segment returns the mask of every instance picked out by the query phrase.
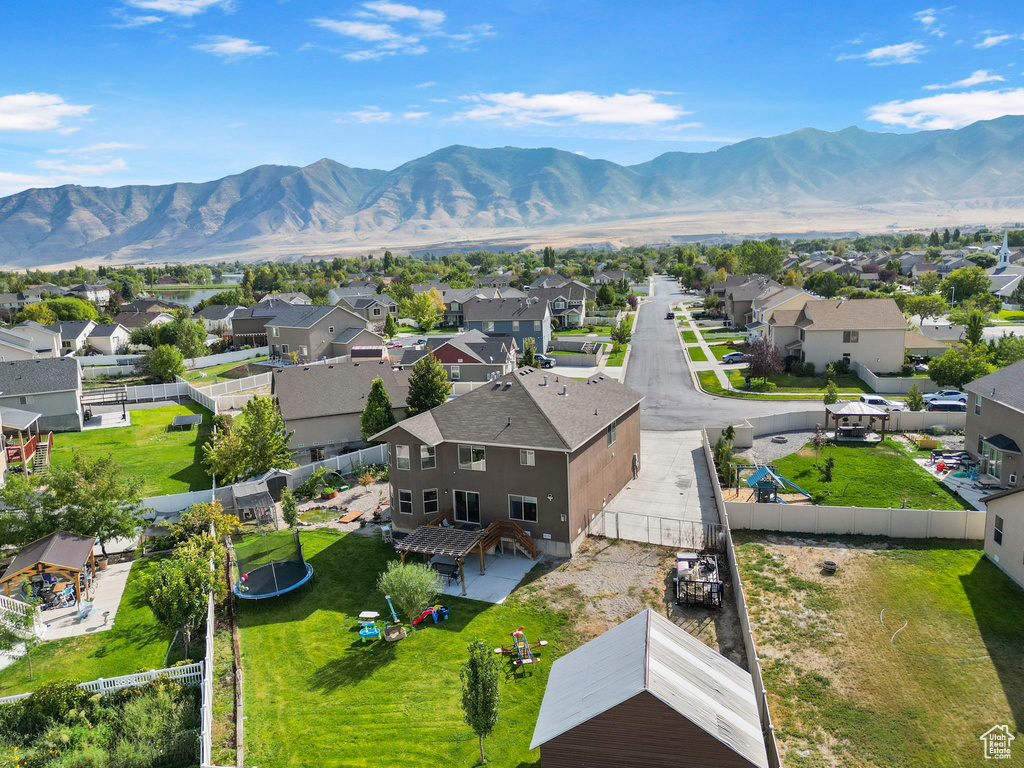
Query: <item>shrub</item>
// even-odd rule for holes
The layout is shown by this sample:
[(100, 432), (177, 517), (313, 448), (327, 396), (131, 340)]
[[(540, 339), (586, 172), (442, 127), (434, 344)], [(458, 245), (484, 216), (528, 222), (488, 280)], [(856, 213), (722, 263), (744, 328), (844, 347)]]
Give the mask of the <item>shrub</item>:
[(850, 360), (843, 358), (840, 359), (835, 361), (834, 366), (835, 370), (838, 375), (845, 375), (849, 373), (851, 368)]
[(940, 425), (936, 425), (930, 427), (925, 430), (927, 434), (938, 437), (947, 434), (947, 429)]
[(900, 372), (902, 377), (912, 377), (914, 374), (914, 366), (908, 363), (904, 363), (901, 367)]
[(764, 393), (768, 393), (776, 391), (778, 387), (775, 383), (765, 380), (759, 380), (751, 383), (749, 390), (755, 392)]
[(52, 720), (63, 721), (71, 711), (85, 707), (92, 694), (76, 686), (75, 682), (58, 680), (42, 685), (30, 696), (21, 702), (20, 730), (28, 735), (42, 732)]

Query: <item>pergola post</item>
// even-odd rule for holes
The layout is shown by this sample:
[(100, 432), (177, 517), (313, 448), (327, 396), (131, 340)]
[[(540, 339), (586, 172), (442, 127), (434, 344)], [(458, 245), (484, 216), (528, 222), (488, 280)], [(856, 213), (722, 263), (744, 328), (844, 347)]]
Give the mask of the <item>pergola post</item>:
[(480, 570), (481, 574), (485, 574), (485, 555), (483, 545), (483, 541), (481, 540), (478, 545), (479, 554), (480, 558)]
[(466, 584), (463, 566), (463, 558), (459, 557), (457, 560), (459, 571), (460, 579), (462, 587), (462, 596), (466, 596)]

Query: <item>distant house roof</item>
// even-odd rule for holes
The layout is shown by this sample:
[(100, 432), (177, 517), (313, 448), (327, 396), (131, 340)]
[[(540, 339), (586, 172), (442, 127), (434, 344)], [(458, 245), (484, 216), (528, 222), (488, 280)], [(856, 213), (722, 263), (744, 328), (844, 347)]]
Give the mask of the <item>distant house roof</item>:
[(343, 307), (328, 305), (289, 305), (284, 307), (277, 308), (272, 318), (266, 323), (267, 327), (277, 326), (281, 327), (308, 328), (332, 313), (339, 313), (340, 320), (344, 315), (356, 325), (362, 329), (364, 321)]
[(260, 303), (276, 300), (285, 302), (291, 304), (297, 304), (310, 305), (312, 300), (309, 296), (302, 292), (287, 292), (283, 293), (268, 293), (260, 299)]
[(5, 397), (64, 391), (77, 391), (81, 386), (81, 370), (77, 360), (70, 358), (50, 358), (46, 359), (0, 362), (0, 394)]
[(768, 321), (768, 325), (789, 326), (795, 326), (803, 310), (776, 310), (771, 316)]
[(518, 289), (507, 286), (497, 288), (498, 293), (500, 298), (524, 298), (528, 295)]
[(9, 565), (0, 581), (7, 581), (22, 572), (38, 564), (61, 567), (76, 571), (83, 571), (91, 555), (96, 541), (96, 537), (80, 535), (63, 531), (56, 531), (24, 546)]
[(821, 331), (840, 330), (907, 330), (907, 321), (893, 299), (829, 300), (808, 302), (802, 310), (802, 317), (796, 324), (807, 330)]
[(384, 294), (368, 294), (370, 295), (347, 296), (340, 296), (338, 300), (353, 309), (360, 310), (377, 305), (377, 306), (388, 307), (397, 305), (397, 302), (390, 295)]
[(940, 340), (930, 338), (917, 331), (908, 330), (905, 335), (905, 349), (944, 349), (948, 347), (947, 343)]
[(61, 334), (63, 339), (78, 338), (84, 334), (88, 334), (96, 324), (93, 320), (87, 320), (85, 321), (59, 321), (48, 326), (50, 330)]
[[(751, 675), (652, 609), (647, 609), (553, 662), (531, 743), (533, 750), (645, 691), (755, 766), (766, 768), (769, 764)], [(690, 762), (682, 758), (680, 766)]]
[[(399, 423), (389, 429), (401, 428), (431, 444), (447, 441), (470, 442), (481, 444), (521, 446), (560, 451), (574, 451), (640, 402), (643, 395), (600, 373), (583, 381), (564, 376), (558, 376), (527, 367), (515, 371), (435, 408)], [(381, 439), (389, 430), (385, 430), (374, 438)]]
[(1018, 411), (1024, 412), (1024, 387), (1021, 382), (1024, 378), (1024, 361), (1018, 361), (967, 384), (963, 389), (972, 394), (978, 395)]
[(453, 290), (449, 284), (438, 280), (423, 283), (417, 283), (411, 284), (411, 289), (414, 294), (428, 292), (430, 289), (435, 288), (440, 292)]
[(466, 364), (503, 364), (508, 361), (515, 346), (514, 338), (506, 336), (492, 336), (477, 330), (470, 330), (452, 337), (437, 337), (429, 339), (428, 344), (429, 349), (404, 348), (400, 364), (404, 366), (413, 364), (430, 351), (442, 351), (446, 346), (468, 358), (462, 361)]
[(462, 304), (476, 297), (485, 298), (500, 298), (500, 294), (499, 289), (495, 288), (481, 287), (461, 289), (448, 289), (441, 292), (442, 298), (447, 307), (454, 303)]
[(198, 311), (192, 315), (192, 320), (208, 320), (213, 321), (230, 319), (236, 311), (244, 309), (244, 307), (237, 305), (210, 305)]
[(119, 323), (97, 324), (91, 331), (88, 338), (108, 338), (112, 336), (120, 330), (125, 332), (128, 330)]
[(113, 321), (129, 329), (137, 328), (152, 324), (156, 320), (166, 317), (169, 320), (173, 319), (167, 312), (133, 312), (127, 313), (123, 312), (113, 317)]
[(378, 377), (382, 379), (393, 407), (402, 407), (407, 399), (410, 371), (394, 371), (388, 361), (368, 360), (364, 362), (347, 362), (324, 365), (298, 366), (273, 370), (273, 390), (278, 399), (279, 407), (284, 420), (315, 418), (345, 414), (362, 413), (373, 380)]
[(542, 320), (548, 314), (548, 305), (546, 301), (536, 300), (531, 296), (526, 299), (473, 299), (465, 304), (463, 310), (467, 322), (514, 320)]
[(162, 299), (138, 299), (129, 303), (122, 304), (120, 308), (123, 313), (157, 313), (165, 312), (170, 313), (183, 307), (185, 305)]

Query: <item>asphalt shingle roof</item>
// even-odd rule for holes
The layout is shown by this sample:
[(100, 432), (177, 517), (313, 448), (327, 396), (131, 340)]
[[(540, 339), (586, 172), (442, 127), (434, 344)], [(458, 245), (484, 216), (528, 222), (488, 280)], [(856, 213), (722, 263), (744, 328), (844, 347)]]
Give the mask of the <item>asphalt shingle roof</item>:
[(839, 300), (813, 301), (806, 304), (802, 311), (802, 318), (797, 322), (802, 328), (813, 330), (907, 330), (907, 321), (893, 299), (879, 299)]
[(238, 305), (210, 305), (192, 315), (192, 319), (199, 320), (220, 320), (227, 319), (237, 310), (245, 309)]
[(80, 535), (63, 531), (55, 531), (49, 535), (25, 545), (5, 571), (3, 579), (6, 579), (38, 563), (64, 567), (76, 570), (83, 570), (92, 552), (96, 541), (95, 537)]
[(48, 359), (0, 362), (0, 394), (5, 397), (59, 391), (78, 390), (81, 385), (81, 372), (79, 364), (74, 358), (50, 358)]
[(1024, 412), (1024, 365), (1024, 361), (1019, 361), (969, 383), (964, 387), (965, 391), (999, 403), (1013, 409)]
[(393, 407), (403, 407), (407, 397), (410, 371), (394, 371), (388, 361), (368, 361), (319, 365), (299, 366), (273, 370), (273, 387), (284, 420), (325, 417), (342, 414), (362, 413), (373, 380), (378, 377), (382, 379)]
[(477, 299), (466, 302), (463, 310), (466, 321), (534, 320), (543, 320), (548, 310), (547, 302), (540, 300), (535, 301), (515, 299)]

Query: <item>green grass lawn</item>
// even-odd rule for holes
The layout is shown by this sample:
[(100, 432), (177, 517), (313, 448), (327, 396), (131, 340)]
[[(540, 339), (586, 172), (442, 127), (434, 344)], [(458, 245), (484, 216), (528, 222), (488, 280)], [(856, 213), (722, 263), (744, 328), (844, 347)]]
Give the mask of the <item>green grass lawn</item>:
[[(152, 496), (212, 488), (211, 479), (201, 464), (201, 448), (210, 438), (212, 431), (212, 413), (190, 401), (177, 406), (130, 411), (132, 426), (55, 435), (51, 462), (54, 466), (71, 462), (75, 450), (89, 457), (111, 454), (127, 473), (143, 478), (143, 496)], [(202, 413), (203, 425), (188, 431), (169, 431), (173, 416), (187, 413)]]
[(245, 678), (246, 764), (266, 766), (377, 766), (381, 765), (468, 766), (476, 763), (477, 738), (461, 718), (459, 673), (470, 641), (480, 640), (497, 647), (517, 626), (525, 626), (528, 636), (550, 641), (532, 675), (516, 683), (502, 673), (501, 710), (494, 732), (484, 741), (489, 765), (516, 768), (538, 764), (540, 755), (528, 748), (551, 662), (564, 652), (562, 638), (567, 620), (561, 615), (518, 604), (500, 606), (459, 598), (438, 599), (451, 608), (450, 620), (413, 627), (408, 637), (393, 645), (382, 641), (362, 643), (357, 633), (359, 612), (373, 609), (385, 616), (388, 607), (375, 585), (379, 573), (395, 555), (393, 548), (377, 539), (322, 530), (303, 533), (304, 554), (315, 569), (314, 581), (295, 593), (273, 600), (241, 603), (239, 621)]
[(610, 353), (605, 363), (606, 367), (622, 366), (623, 364), (628, 345), (622, 345), (617, 353)]
[(1024, 311), (1018, 310), (1001, 309), (999, 313), (999, 319), (1003, 320), (1020, 322), (1024, 322)]
[(415, 333), (435, 335), (439, 334), (448, 335), (454, 335), (458, 333), (458, 326), (439, 326), (441, 327), (436, 327), (429, 331), (415, 330), (412, 331)]
[[(931, 539), (913, 540), (801, 536), (804, 546), (777, 545), (756, 532), (735, 532), (737, 563), (745, 586), (776, 734), (783, 751), (784, 764), (793, 768), (824, 768), (828, 766), (886, 766), (890, 768), (961, 768), (985, 765), (979, 736), (999, 722), (1017, 731), (1018, 745), (1024, 705), (1024, 592), (982, 555), (980, 543)], [(826, 578), (807, 565), (817, 558), (840, 559), (840, 574)]]
[[(824, 393), (827, 385), (826, 379), (817, 376), (807, 377), (796, 377), (786, 373), (782, 373), (768, 378), (771, 382), (775, 383), (779, 392), (808, 393)], [(873, 391), (865, 382), (855, 375), (849, 374), (837, 378), (837, 392), (849, 394), (869, 393)], [(741, 388), (745, 385), (745, 369), (735, 369), (728, 372), (732, 386)]]
[[(193, 382), (198, 386), (206, 386), (221, 382), (235, 379), (240, 377), (222, 375), (238, 368), (244, 367), (249, 363), (268, 360), (269, 355), (262, 355), (245, 361), (225, 363), (207, 368), (187, 371), (183, 377), (187, 381)], [(269, 367), (266, 372), (270, 371)]]
[[(0, 695), (4, 696), (33, 690), (46, 682), (69, 678), (79, 681), (130, 674), (142, 669), (162, 668), (172, 634), (159, 624), (146, 604), (140, 588), (143, 577), (151, 571), (156, 559), (144, 558), (133, 563), (122, 599), (112, 628), (106, 631), (42, 642), (32, 653), (34, 679), (29, 681), (28, 659), (24, 656), (0, 672)], [(202, 655), (202, 648), (193, 646), (192, 653)], [(44, 622), (48, 614), (43, 611)], [(179, 660), (172, 658), (169, 663)]]
[(696, 333), (689, 330), (685, 330), (681, 332), (684, 343), (698, 343), (698, 339)]
[(716, 344), (710, 345), (710, 349), (715, 358), (720, 361), (727, 354), (737, 351), (743, 351), (736, 347), (724, 343), (720, 344)]
[(686, 350), (690, 360), (697, 362), (704, 362), (708, 359), (706, 354), (702, 348), (698, 346), (688, 347)]
[[(842, 443), (822, 449), (817, 460), (812, 443), (808, 443), (798, 452), (785, 457), (774, 463), (779, 472), (811, 494), (820, 503), (843, 506), (900, 508), (905, 499), (907, 509), (969, 509), (952, 491), (915, 463), (899, 444), (891, 440), (881, 443), (866, 444)], [(834, 479), (831, 485), (832, 494), (827, 496), (828, 486), (820, 481), (819, 472), (813, 465), (829, 456), (835, 459)]]
[(587, 336), (593, 334), (607, 336), (610, 331), (610, 327), (603, 327), (597, 326), (593, 332), (585, 328), (579, 328), (555, 331), (553, 333), (554, 338)]

